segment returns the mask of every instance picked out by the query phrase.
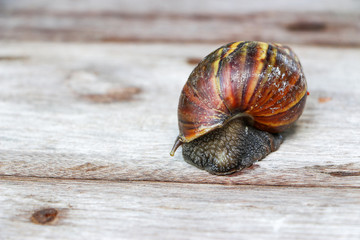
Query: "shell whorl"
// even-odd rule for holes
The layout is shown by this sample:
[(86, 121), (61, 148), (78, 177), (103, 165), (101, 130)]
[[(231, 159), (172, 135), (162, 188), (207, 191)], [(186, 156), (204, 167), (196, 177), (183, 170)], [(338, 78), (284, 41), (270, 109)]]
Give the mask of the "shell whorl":
[(181, 93), (178, 109), (179, 129), (180, 129), (179, 142), (189, 142), (217, 128), (221, 127), (228, 121), (236, 116), (243, 114), (251, 117), (255, 128), (273, 133), (283, 131), (299, 118), (304, 108), (307, 94), (307, 86), (300, 62), (291, 49), (283, 45), (251, 41), (230, 43), (216, 50), (203, 59), (192, 72)]

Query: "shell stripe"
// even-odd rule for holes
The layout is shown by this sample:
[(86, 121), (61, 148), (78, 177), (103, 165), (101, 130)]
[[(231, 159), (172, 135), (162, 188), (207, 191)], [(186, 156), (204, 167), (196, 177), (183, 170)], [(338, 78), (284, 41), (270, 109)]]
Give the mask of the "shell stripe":
[(229, 58), (223, 60), (221, 67), (221, 73), (218, 73), (221, 87), (221, 95), (224, 100), (224, 103), (228, 108), (231, 113), (239, 109), (241, 105), (241, 101), (238, 100), (241, 99), (243, 86), (240, 79), (241, 75), (240, 73), (244, 70), (246, 59), (247, 50), (247, 46), (250, 42), (241, 42), (237, 47), (233, 55)]
[(227, 47), (227, 50), (223, 56), (222, 55), (222, 59), (226, 58), (238, 48), (239, 44), (243, 43), (244, 42), (235, 42), (231, 44)]
[(267, 127), (271, 127), (273, 128), (285, 126), (289, 125), (295, 121), (299, 118), (302, 112), (303, 111), (298, 111), (298, 108), (300, 108), (304, 106), (306, 99), (306, 95), (304, 95), (295, 105), (286, 112), (282, 112), (274, 115), (263, 117), (262, 116), (258, 117), (254, 117), (255, 122), (266, 125)]
[[(267, 105), (266, 103), (265, 109), (261, 112), (253, 112), (254, 117), (255, 116), (268, 116), (288, 111), (290, 109), (299, 102), (303, 98), (307, 91), (305, 87), (304, 90), (301, 92), (295, 94), (291, 94), (294, 96), (288, 100), (283, 98), (281, 94), (271, 102), (270, 101)], [(295, 77), (291, 77), (296, 80), (297, 80), (296, 83), (293, 83), (294, 85), (287, 87), (283, 94), (287, 94), (296, 90), (294, 87), (295, 84), (296, 87), (297, 83), (296, 85), (297, 82), (301, 81), (301, 77), (298, 75), (294, 73)], [(272, 109), (268, 106), (273, 106), (273, 108)]]
[(258, 91), (258, 95), (256, 99), (257, 104), (255, 105), (260, 106), (261, 106), (268, 101), (271, 97), (271, 91), (274, 89), (270, 86), (273, 84), (274, 79), (273, 72), (277, 70), (278, 67), (276, 63), (277, 57), (277, 50), (276, 48), (272, 48), (270, 57), (270, 61), (268, 64), (268, 68), (267, 68), (262, 80), (261, 79), (260, 87)]
[(263, 92), (264, 85), (265, 86), (270, 74), (273, 69), (273, 65), (275, 64), (276, 58), (276, 49), (275, 49), (270, 45), (269, 44), (267, 50), (266, 55), (266, 59), (263, 68), (262, 72), (259, 77), (259, 79), (255, 88), (255, 94), (252, 96), (248, 105), (247, 112), (252, 112), (252, 109), (262, 104), (261, 102), (258, 102), (259, 98), (264, 96), (263, 95), (262, 96)]
[[(220, 67), (220, 62), (222, 59), (221, 57), (218, 57), (213, 63), (212, 65), (213, 69), (212, 80), (214, 81), (216, 88), (216, 90), (220, 98), (223, 100), (220, 93), (221, 91), (221, 89), (218, 74)], [(220, 48), (217, 53), (218, 55), (219, 56), (223, 55), (224, 53), (224, 48)]]
[(287, 85), (294, 86), (292, 85), (296, 82), (292, 82), (290, 85), (287, 81), (283, 81), (284, 79), (288, 79), (289, 77), (287, 74), (283, 76), (279, 74), (287, 72), (286, 70), (286, 66), (282, 65), (281, 63), (284, 58), (286, 58), (286, 55), (284, 55), (284, 52), (278, 51), (276, 51), (275, 60), (273, 67), (272, 74), (269, 74), (268, 77), (267, 81), (263, 88), (266, 89), (266, 93), (262, 93), (261, 100), (262, 101), (259, 101), (257, 105), (258, 109), (253, 111), (252, 114), (257, 113), (269, 108), (271, 106), (277, 101), (279, 97), (282, 97), (286, 95), (284, 94), (277, 94), (278, 90), (279, 86), (280, 88), (281, 83), (286, 83)]
[(216, 89), (220, 98), (222, 99), (224, 104), (227, 108), (229, 112), (230, 112), (224, 100), (222, 92), (221, 83), (221, 77), (220, 77), (224, 60), (230, 56), (233, 52), (238, 49), (238, 47), (242, 42), (235, 42), (231, 44), (230, 45), (229, 43), (227, 47), (220, 48), (218, 54), (219, 55), (221, 55), (221, 57), (217, 60), (214, 62), (214, 72), (216, 87)]
[(252, 64), (252, 68), (249, 68), (250, 74), (249, 80), (243, 90), (243, 97), (242, 101), (243, 107), (241, 108), (246, 108), (246, 107), (250, 101), (253, 96), (260, 76), (264, 66), (264, 61), (266, 60), (266, 56), (267, 50), (269, 45), (265, 43), (258, 43), (256, 46), (256, 51), (254, 55), (254, 56), (248, 54), (247, 59), (248, 57), (247, 61), (254, 63)]
[[(237, 103), (235, 109), (237, 109), (240, 111), (244, 110), (241, 108), (243, 102), (238, 100), (243, 99), (244, 94), (245, 96), (244, 88), (245, 90), (244, 85), (246, 84), (242, 84), (247, 81), (243, 78), (249, 74), (245, 74), (240, 76), (241, 79), (238, 85), (237, 84), (236, 95)], [(244, 51), (240, 52), (239, 64), (241, 73), (242, 72), (247, 71), (247, 57), (249, 48), (249, 44), (252, 44), (252, 42), (246, 42), (248, 43), (244, 44), (243, 50)], [(238, 73), (237, 72), (235, 76), (237, 76)], [(231, 79), (234, 80), (236, 79)]]
[(230, 45), (230, 49), (224, 55), (220, 62), (220, 66), (217, 73), (217, 76), (220, 87), (220, 91), (219, 93), (224, 102), (224, 104), (228, 109), (231, 113), (231, 111), (237, 103), (236, 92), (232, 83), (231, 74), (231, 68), (234, 54), (238, 53), (248, 42), (246, 41), (242, 41), (244, 42), (237, 42)]

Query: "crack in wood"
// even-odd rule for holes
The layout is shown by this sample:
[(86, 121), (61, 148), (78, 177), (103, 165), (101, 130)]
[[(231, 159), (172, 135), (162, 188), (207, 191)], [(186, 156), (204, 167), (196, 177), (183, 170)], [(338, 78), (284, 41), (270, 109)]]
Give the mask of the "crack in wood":
[(22, 61), (30, 59), (30, 57), (26, 56), (0, 56), (0, 61)]
[(360, 171), (351, 172), (347, 171), (336, 171), (334, 172), (329, 172), (328, 174), (332, 175), (330, 176), (340, 177), (355, 176), (360, 176)]
[(325, 31), (327, 27), (326, 23), (320, 22), (308, 22), (301, 21), (293, 23), (292, 23), (286, 26), (286, 28), (288, 31), (297, 32), (318, 32)]
[(322, 186), (314, 184), (263, 184), (244, 183), (234, 182), (229, 183), (221, 182), (216, 183), (214, 182), (193, 182), (181, 181), (177, 180), (173, 181), (159, 180), (160, 181), (152, 180), (125, 180), (111, 179), (89, 178), (70, 178), (50, 177), (28, 176), (3, 175), (2, 175), (0, 175), (0, 180), (13, 181), (32, 181), (36, 182), (41, 181), (54, 181), (52, 180), (61, 181), (69, 181), (84, 182), (88, 181), (103, 182), (133, 183), (153, 183), (174, 184), (178, 184), (201, 185), (213, 185), (236, 186), (248, 186), (259, 187), (263, 187), (294, 188), (312, 188), (333, 189), (360, 189), (360, 186)]
[(86, 94), (80, 95), (80, 97), (95, 103), (112, 103), (117, 102), (128, 101), (133, 100), (135, 95), (141, 93), (141, 89), (137, 87), (123, 87), (125, 88), (120, 88), (108, 90), (106, 93), (102, 94)]

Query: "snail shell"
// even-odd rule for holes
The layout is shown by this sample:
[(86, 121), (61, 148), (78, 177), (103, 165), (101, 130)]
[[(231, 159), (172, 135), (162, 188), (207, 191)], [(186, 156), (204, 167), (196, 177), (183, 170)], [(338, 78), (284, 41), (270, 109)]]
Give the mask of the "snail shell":
[(178, 109), (178, 121), (180, 133), (170, 154), (173, 155), (178, 147), (183, 144), (183, 155), (186, 161), (211, 173), (220, 175), (229, 174), (245, 167), (251, 166), (253, 162), (260, 160), (280, 146), (282, 139), (278, 133), (283, 131), (292, 125), (301, 115), (305, 105), (307, 94), (307, 84), (301, 65), (296, 55), (290, 48), (283, 45), (252, 41), (243, 41), (228, 44), (219, 48), (204, 58), (191, 73), (181, 93)]

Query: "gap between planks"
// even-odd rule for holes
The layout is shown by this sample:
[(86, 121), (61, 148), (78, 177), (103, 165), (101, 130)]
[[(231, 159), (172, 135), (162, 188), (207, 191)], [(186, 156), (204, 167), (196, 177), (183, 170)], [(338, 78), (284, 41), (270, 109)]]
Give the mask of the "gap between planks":
[(290, 184), (286, 185), (268, 184), (245, 183), (231, 182), (227, 183), (221, 182), (215, 183), (217, 182), (201, 182), (195, 183), (197, 182), (177, 181), (169, 181), (163, 180), (165, 181), (143, 180), (115, 180), (107, 179), (85, 178), (70, 178), (48, 177), (24, 176), (0, 175), (0, 181), (12, 181), (35, 182), (62, 181), (87, 182), (87, 181), (103, 183), (109, 182), (116, 183), (116, 182), (121, 183), (147, 183), (152, 184), (157, 183), (162, 184), (160, 183), (167, 184), (182, 184), (189, 185), (187, 184), (196, 185), (209, 185), (214, 186), (212, 185), (229, 186), (251, 186), (255, 187), (284, 188), (308, 188), (331, 189), (360, 189), (360, 186), (325, 186), (308, 184), (300, 185), (294, 185)]

